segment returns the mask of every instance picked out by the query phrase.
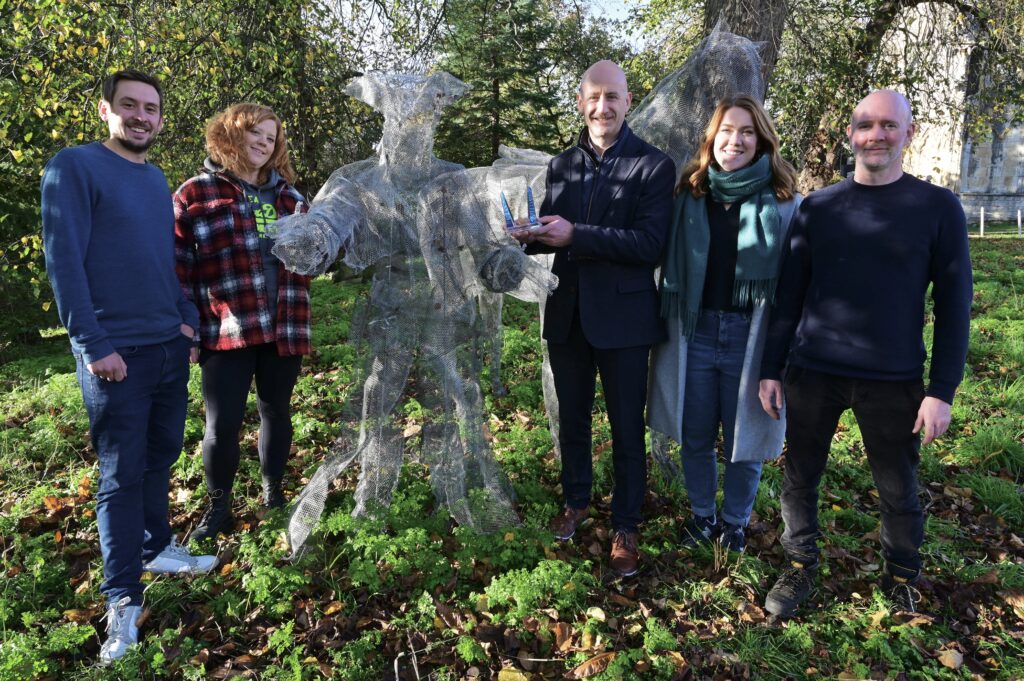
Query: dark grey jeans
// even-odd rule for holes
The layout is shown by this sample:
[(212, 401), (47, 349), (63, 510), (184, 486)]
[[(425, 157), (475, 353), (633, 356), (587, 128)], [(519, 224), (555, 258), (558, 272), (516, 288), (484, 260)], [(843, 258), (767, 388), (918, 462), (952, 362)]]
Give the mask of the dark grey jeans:
[(859, 425), (880, 501), (882, 551), (890, 574), (906, 577), (916, 577), (921, 567), (919, 549), (923, 539), (923, 515), (918, 494), (917, 472), (920, 444), (919, 436), (912, 431), (924, 393), (922, 381), (892, 382), (860, 379), (822, 373), (799, 367), (789, 367), (784, 386), (787, 405), (787, 444), (781, 501), (785, 530), (781, 541), (789, 559), (813, 563), (818, 557), (818, 488), (826, 465), (831, 442), (841, 415), (848, 408), (852, 409)]

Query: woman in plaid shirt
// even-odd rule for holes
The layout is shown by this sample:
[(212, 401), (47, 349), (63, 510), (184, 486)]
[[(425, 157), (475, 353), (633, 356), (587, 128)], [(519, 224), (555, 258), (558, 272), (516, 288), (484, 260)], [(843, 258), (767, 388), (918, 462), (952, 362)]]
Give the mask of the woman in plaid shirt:
[(250, 386), (254, 377), (261, 424), (258, 448), (262, 473), (264, 505), (271, 508), (284, 506), (282, 478), (291, 444), (290, 398), (300, 369), (301, 356), (310, 353), (310, 319), (309, 278), (288, 272), (270, 250), (274, 243), (265, 230), (278, 217), (305, 210), (304, 199), (291, 184), (295, 177), (280, 119), (268, 107), (246, 103), (234, 105), (213, 118), (207, 126), (206, 144), (209, 154), (203, 172), (182, 184), (174, 196), (177, 272), (186, 296), (194, 301), (200, 313), (198, 361), (202, 369), (202, 390), (207, 417), (202, 449), (210, 503), (192, 538), (205, 539), (232, 528), (231, 492), (240, 457), (239, 436)]

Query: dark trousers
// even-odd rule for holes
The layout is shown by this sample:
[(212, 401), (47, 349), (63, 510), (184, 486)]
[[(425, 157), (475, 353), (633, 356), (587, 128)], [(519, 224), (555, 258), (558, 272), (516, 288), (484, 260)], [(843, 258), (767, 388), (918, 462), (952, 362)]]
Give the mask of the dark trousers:
[(100, 587), (111, 605), (127, 595), (134, 606), (142, 604), (143, 587), (140, 581), (143, 563), (153, 558), (169, 544), (171, 538), (168, 511), (170, 468), (181, 454), (187, 403), (188, 363), (191, 341), (182, 334), (161, 344), (116, 348), (127, 366), (127, 377), (121, 382), (106, 381), (88, 372), (83, 358), (76, 354), (77, 374), (90, 424), (91, 440), (98, 457), (100, 479), (96, 499), (96, 512), (105, 579)]
[(841, 415), (848, 407), (852, 409), (859, 425), (879, 497), (881, 513), (881, 544), (889, 571), (897, 576), (914, 577), (921, 568), (919, 548), (923, 540), (923, 515), (918, 495), (917, 470), (920, 440), (912, 431), (924, 394), (921, 380), (902, 382), (875, 381), (831, 375), (791, 366), (785, 378), (785, 396), (787, 403), (787, 450), (781, 500), (785, 529), (781, 543), (791, 560), (814, 562), (818, 555), (818, 489), (826, 464), (831, 442)]
[(240, 460), (239, 437), (250, 387), (255, 377), (257, 406), (261, 421), (258, 444), (258, 450), (263, 478), (279, 479), (283, 476), (293, 434), (290, 416), (290, 400), (301, 364), (301, 356), (279, 356), (274, 343), (232, 350), (218, 351), (203, 349), (199, 355), (202, 369), (202, 390), (206, 412), (206, 427), (202, 448), (208, 489), (212, 495), (230, 493)]
[(613, 461), (615, 485), (611, 504), (613, 529), (634, 532), (638, 529), (646, 486), (646, 454), (643, 417), (646, 398), (650, 346), (610, 349), (595, 349), (585, 338), (577, 314), (565, 343), (550, 343), (548, 348), (559, 408), (562, 473), (561, 478), (565, 505), (581, 509), (590, 503), (593, 476), (592, 455), (592, 411), (594, 399), (596, 375), (600, 373), (613, 438)]

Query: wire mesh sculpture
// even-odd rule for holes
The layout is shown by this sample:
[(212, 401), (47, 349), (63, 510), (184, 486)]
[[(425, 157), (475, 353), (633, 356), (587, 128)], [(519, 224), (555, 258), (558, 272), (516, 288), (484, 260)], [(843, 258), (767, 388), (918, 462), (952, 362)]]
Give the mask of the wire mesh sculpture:
[(363, 515), (391, 502), (403, 460), (404, 436), (395, 413), (415, 365), (415, 397), (432, 418), (421, 429), (423, 462), (430, 468), (435, 497), (459, 524), (486, 532), (517, 523), (512, 492), (485, 439), (481, 389), (479, 385), (481, 332), (476, 301), (480, 291), (513, 292), (529, 300), (543, 300), (557, 284), (555, 276), (527, 256), (509, 235), (497, 239), (485, 218), (486, 200), (460, 166), (433, 156), (434, 131), (441, 111), (465, 91), (465, 84), (446, 73), (422, 76), (371, 73), (353, 80), (345, 91), (384, 114), (384, 132), (375, 156), (337, 169), (318, 194), (307, 214), (289, 216), (275, 223), (275, 254), (292, 271), (313, 275), (324, 272), (341, 249), (345, 265), (357, 271), (372, 267), (374, 272), (366, 308), (354, 325), (353, 341), (367, 350), (363, 391), (348, 409), (359, 408), (358, 428), (344, 423), (328, 460), (318, 469), (298, 498), (289, 521), (289, 537), (295, 555), (322, 513), (332, 481), (357, 457), (361, 465), (354, 514)]
[[(344, 91), (384, 114), (383, 134), (374, 156), (338, 169), (321, 189), (307, 214), (289, 216), (275, 223), (275, 253), (290, 270), (305, 274), (322, 274), (341, 251), (343, 263), (355, 270), (374, 269), (367, 307), (353, 324), (353, 341), (367, 350), (362, 395), (347, 406), (359, 424), (344, 423), (331, 452), (297, 499), (287, 529), (296, 556), (322, 513), (332, 481), (357, 457), (361, 465), (354, 515), (364, 514), (391, 502), (404, 456), (404, 439), (395, 411), (413, 372), (416, 398), (432, 418), (421, 429), (421, 459), (428, 466), (436, 499), (459, 524), (486, 532), (517, 523), (512, 490), (486, 442), (480, 383), (484, 341), (492, 345), (492, 381), (500, 374), (501, 302), (505, 293), (542, 305), (558, 281), (550, 272), (550, 256), (528, 258), (506, 232), (500, 197), (504, 192), (512, 215), (527, 216), (528, 187), (538, 204), (543, 200), (545, 168), (550, 156), (542, 152), (503, 147), (493, 166), (469, 169), (433, 156), (434, 133), (441, 111), (467, 90), (463, 82), (443, 72), (427, 76), (373, 73), (354, 79)], [(661, 81), (628, 119), (635, 133), (666, 151), (681, 168), (696, 149), (717, 100), (733, 94), (762, 94), (761, 63), (755, 43), (717, 27), (694, 51), (681, 68)], [(557, 443), (557, 401), (545, 348), (542, 384), (553, 440)], [(665, 437), (655, 434), (652, 452), (663, 469), (675, 473)]]

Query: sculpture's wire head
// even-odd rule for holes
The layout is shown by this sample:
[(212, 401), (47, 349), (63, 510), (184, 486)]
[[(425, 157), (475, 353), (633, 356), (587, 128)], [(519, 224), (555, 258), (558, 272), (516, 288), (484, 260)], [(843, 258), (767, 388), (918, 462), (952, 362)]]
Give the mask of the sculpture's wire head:
[(398, 74), (371, 71), (350, 81), (344, 90), (347, 94), (367, 104), (388, 118), (393, 117), (406, 117), (423, 113), (438, 114), (469, 90), (469, 86), (446, 72), (437, 72), (430, 75)]
[(709, 119), (721, 99), (746, 93), (759, 101), (763, 101), (764, 87), (759, 44), (721, 29), (721, 23), (698, 45), (680, 68), (661, 81), (635, 109), (628, 119), (631, 127), (639, 136), (665, 151), (681, 170), (698, 147)]
[(762, 72), (762, 63), (760, 57), (761, 43), (755, 43), (744, 37), (716, 29), (698, 50), (705, 67), (701, 71), (704, 88), (711, 96), (715, 104), (723, 98), (743, 94), (749, 95), (762, 102), (765, 89)]
[(469, 86), (446, 72), (436, 72), (429, 75), (395, 74), (371, 71), (350, 81), (344, 90), (347, 94), (369, 105), (384, 116), (383, 134), (378, 147), (382, 162), (393, 172), (423, 168), (431, 162), (435, 130), (442, 111), (469, 90)]

